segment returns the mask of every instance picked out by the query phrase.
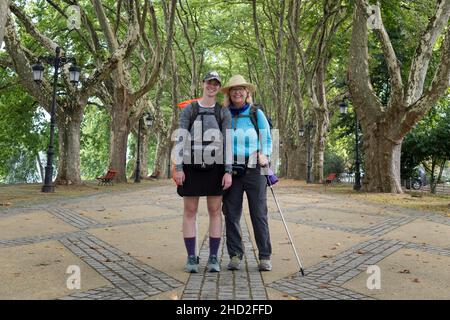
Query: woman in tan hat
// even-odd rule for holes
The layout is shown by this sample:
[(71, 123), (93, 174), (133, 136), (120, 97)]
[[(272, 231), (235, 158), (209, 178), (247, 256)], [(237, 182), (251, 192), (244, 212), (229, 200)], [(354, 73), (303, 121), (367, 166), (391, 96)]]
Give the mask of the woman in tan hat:
[(271, 142), (270, 127), (267, 119), (262, 111), (254, 106), (251, 94), (256, 91), (256, 86), (247, 82), (242, 75), (234, 75), (221, 90), (224, 94), (224, 107), (228, 107), (232, 115), (231, 128), (231, 138), (233, 154), (233, 185), (224, 193), (223, 205), (226, 227), (226, 242), (230, 260), (227, 269), (234, 270), (240, 269), (240, 264), (244, 251), (240, 229), (240, 220), (242, 213), (243, 194), (246, 193), (249, 205), (250, 214), (259, 256), (259, 271), (268, 271), (272, 269), (270, 258), (272, 252), (268, 222), (267, 198), (266, 193), (267, 184), (265, 175), (261, 171), (261, 167), (267, 166), (272, 147)]

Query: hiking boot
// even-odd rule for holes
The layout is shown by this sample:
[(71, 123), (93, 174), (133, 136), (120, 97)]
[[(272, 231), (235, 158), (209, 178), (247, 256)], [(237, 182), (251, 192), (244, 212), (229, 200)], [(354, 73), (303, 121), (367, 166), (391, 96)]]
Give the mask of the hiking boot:
[(259, 269), (259, 271), (271, 271), (272, 269), (272, 265), (270, 259), (261, 259), (258, 267)]
[(208, 260), (207, 269), (208, 272), (220, 272), (220, 265), (219, 263), (216, 255), (211, 255)]
[(228, 269), (231, 270), (240, 270), (241, 267), (240, 266), (241, 260), (239, 256), (233, 256), (230, 261), (228, 265)]
[(197, 257), (193, 255), (192, 256), (188, 256), (186, 265), (185, 266), (185, 271), (189, 273), (197, 273), (199, 272), (198, 261)]

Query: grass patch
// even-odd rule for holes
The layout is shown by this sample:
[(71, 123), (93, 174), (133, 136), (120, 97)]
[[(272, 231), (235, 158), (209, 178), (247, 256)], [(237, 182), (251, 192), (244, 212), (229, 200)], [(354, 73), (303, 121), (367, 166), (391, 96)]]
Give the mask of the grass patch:
[(140, 184), (133, 183), (131, 179), (130, 182), (126, 183), (115, 184), (112, 186), (98, 186), (97, 181), (85, 181), (80, 185), (56, 185), (54, 193), (45, 193), (41, 191), (42, 184), (22, 184), (0, 185), (0, 208), (9, 208), (24, 207), (32, 205), (45, 204), (45, 203), (77, 198), (99, 194), (110, 193), (120, 193), (126, 191), (130, 191), (142, 189), (146, 189), (153, 185), (159, 185), (165, 181), (163, 180), (159, 181), (151, 180), (141, 180)]
[(444, 215), (450, 217), (450, 195), (434, 195), (429, 193), (425, 193), (413, 191), (409, 191), (402, 194), (378, 193), (370, 193), (353, 190), (353, 186), (349, 184), (335, 184), (326, 186), (319, 184), (307, 184), (303, 181), (299, 181), (287, 179), (287, 180), (282, 179), (280, 185), (280, 189), (301, 188), (308, 190), (312, 190), (321, 193), (328, 194), (344, 195), (356, 201), (360, 200), (377, 203), (379, 204), (394, 205), (406, 208), (439, 213)]

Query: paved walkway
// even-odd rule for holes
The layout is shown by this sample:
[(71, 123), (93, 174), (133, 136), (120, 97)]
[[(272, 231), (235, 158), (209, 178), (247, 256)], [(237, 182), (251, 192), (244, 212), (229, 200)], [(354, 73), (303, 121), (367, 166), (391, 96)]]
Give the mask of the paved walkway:
[[(113, 192), (21, 208), (0, 208), (0, 299), (98, 299), (105, 300), (128, 299), (238, 300), (295, 299), (450, 299), (450, 218), (437, 214), (372, 203), (353, 203), (344, 196), (307, 190), (292, 182), (283, 181), (274, 188), (305, 269), (305, 277), (301, 276), (297, 263), (273, 198), (268, 193), (273, 254), (273, 271), (260, 273), (257, 268), (257, 257), (247, 208), (241, 223), (246, 252), (242, 270), (227, 271), (228, 254), (223, 240), (219, 251), (222, 267), (221, 273), (207, 273), (204, 268), (208, 257), (208, 222), (205, 201), (201, 201), (199, 212), (199, 228), (201, 273), (187, 274), (183, 272), (186, 256), (181, 229), (182, 201), (176, 194), (172, 182), (146, 182), (147, 187), (125, 192)], [(74, 275), (73, 266), (79, 270), (81, 289), (71, 289), (68, 284)], [(379, 268), (379, 288), (367, 288), (376, 283), (369, 267), (374, 265)]]

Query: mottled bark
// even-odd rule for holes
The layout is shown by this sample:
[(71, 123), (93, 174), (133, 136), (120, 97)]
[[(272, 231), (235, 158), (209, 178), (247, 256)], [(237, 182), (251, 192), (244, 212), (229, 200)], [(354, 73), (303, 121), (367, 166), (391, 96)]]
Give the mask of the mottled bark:
[(158, 174), (157, 178), (165, 179), (168, 175), (167, 171), (169, 166), (170, 156), (170, 152), (171, 148), (170, 137), (169, 140), (164, 132), (159, 132), (157, 139), (157, 147), (155, 157), (154, 170), (153, 172)]
[(441, 34), (448, 22), (450, 14), (450, 0), (437, 1), (435, 13), (419, 41), (418, 47), (413, 58), (406, 92), (404, 93), (400, 67), (388, 35), (379, 16), (381, 27), (376, 33), (381, 42), (384, 55), (388, 68), (392, 90), (388, 103), (388, 109), (383, 106), (375, 94), (370, 82), (368, 62), (368, 32), (366, 23), (368, 0), (357, 0), (354, 12), (352, 37), (350, 46), (349, 69), (349, 88), (354, 106), (363, 131), (364, 141), (365, 171), (363, 183), (363, 189), (370, 192), (383, 192), (402, 193), (400, 181), (400, 158), (401, 146), (403, 138), (445, 92), (448, 88), (450, 75), (450, 29), (447, 29), (446, 36), (441, 47), (441, 59), (430, 86), (426, 91), (423, 87), (424, 81), (427, 72), (430, 53), (434, 46), (438, 35)]
[(286, 150), (285, 157), (286, 164), (285, 169), (286, 171), (284, 177), (294, 179), (299, 179), (306, 180), (307, 164), (307, 158), (306, 160), (307, 152), (306, 147), (304, 143), (303, 143), (293, 148)]
[(109, 168), (114, 169), (118, 171), (115, 177), (115, 181), (120, 183), (127, 181), (126, 174), (126, 158), (128, 142), (128, 137), (130, 130), (130, 125), (128, 116), (129, 110), (132, 106), (129, 100), (129, 92), (123, 87), (116, 87), (115, 90), (114, 102), (110, 110), (111, 121), (110, 121)]
[(59, 152), (58, 161), (58, 168), (55, 183), (65, 185), (80, 184), (81, 182), (80, 169), (80, 130), (83, 117), (83, 108), (76, 104), (72, 105), (67, 104), (59, 107), (56, 115), (58, 131)]
[(0, 46), (2, 45), (7, 17), (9, 13), (9, 1), (7, 0), (0, 0)]

